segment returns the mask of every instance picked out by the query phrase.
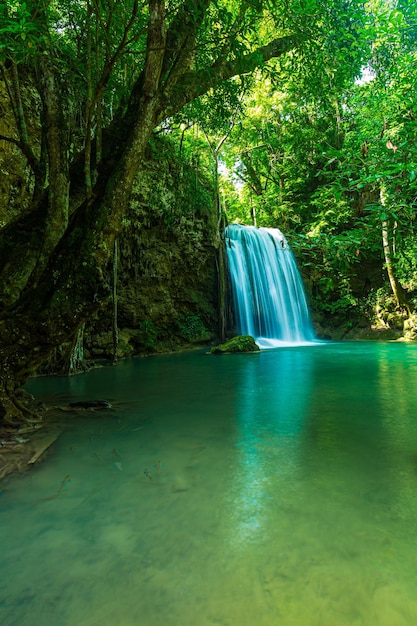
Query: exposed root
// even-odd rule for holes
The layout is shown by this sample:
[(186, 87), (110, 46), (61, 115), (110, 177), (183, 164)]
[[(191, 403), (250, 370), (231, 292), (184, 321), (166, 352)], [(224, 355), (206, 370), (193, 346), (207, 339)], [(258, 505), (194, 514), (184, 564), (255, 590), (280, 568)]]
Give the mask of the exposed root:
[(30, 429), (37, 428), (42, 420), (41, 415), (24, 401), (19, 399), (15, 394), (12, 395), (8, 394), (1, 397), (1, 407), (3, 415), (1, 425), (9, 432), (16, 432), (16, 430), (26, 432)]
[[(76, 417), (93, 413), (99, 415), (104, 411), (118, 411), (121, 407), (106, 400), (95, 400), (80, 402), (74, 402), (64, 406), (54, 406), (46, 407), (45, 419), (32, 408), (30, 404), (35, 404), (33, 396), (23, 393), (18, 397), (3, 393), (0, 403), (0, 408), (7, 416), (0, 425), (0, 482), (7, 476), (26, 471), (45, 457), (68, 422), (68, 411)], [(65, 412), (65, 417), (60, 414), (61, 410)]]

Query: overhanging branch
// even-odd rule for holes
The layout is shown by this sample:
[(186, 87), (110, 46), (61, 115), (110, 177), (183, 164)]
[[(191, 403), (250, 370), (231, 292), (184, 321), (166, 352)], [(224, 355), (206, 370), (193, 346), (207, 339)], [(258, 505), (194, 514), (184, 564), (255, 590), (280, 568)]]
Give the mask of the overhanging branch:
[(196, 34), (202, 23), (205, 17), (207, 9), (210, 4), (211, 0), (185, 0), (178, 9), (176, 14), (171, 23), (167, 33), (166, 46), (162, 71), (163, 75), (168, 77), (165, 86), (165, 90), (169, 89), (169, 85), (173, 86), (178, 78), (178, 70), (184, 67), (183, 58), (184, 54), (188, 57), (190, 51), (194, 46)]
[(158, 89), (164, 58), (166, 35), (165, 6), (164, 0), (149, 0), (149, 17), (148, 28), (147, 49), (144, 69), (143, 72), (143, 92), (145, 96), (153, 97)]
[(171, 95), (167, 94), (166, 106), (163, 111), (168, 117), (174, 115), (186, 104), (209, 91), (221, 82), (236, 76), (249, 73), (260, 67), (273, 58), (277, 58), (285, 54), (299, 45), (301, 41), (299, 36), (293, 35), (288, 35), (276, 39), (252, 52), (232, 60), (228, 60), (220, 57), (208, 68), (202, 70), (184, 73), (176, 85)]

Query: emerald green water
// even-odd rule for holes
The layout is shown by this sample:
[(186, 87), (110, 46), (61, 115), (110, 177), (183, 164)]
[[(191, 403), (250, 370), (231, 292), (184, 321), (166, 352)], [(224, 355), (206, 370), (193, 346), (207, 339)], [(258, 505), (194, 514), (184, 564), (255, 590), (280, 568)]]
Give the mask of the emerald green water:
[(28, 473), (7, 482), (0, 500), (0, 626), (411, 626), (417, 622), (417, 346), (402, 344), (349, 343), (283, 348), (251, 355), (209, 356), (199, 353), (139, 359), (70, 379), (35, 379), (27, 387), (39, 396), (55, 395), (55, 401), (107, 398), (119, 403), (117, 411), (68, 418), (68, 424), (45, 460)]

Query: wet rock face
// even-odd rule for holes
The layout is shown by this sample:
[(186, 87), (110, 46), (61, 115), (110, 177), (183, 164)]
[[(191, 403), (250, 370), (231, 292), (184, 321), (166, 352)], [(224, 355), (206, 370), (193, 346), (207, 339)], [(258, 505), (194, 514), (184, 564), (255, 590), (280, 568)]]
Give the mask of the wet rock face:
[[(213, 189), (192, 166), (179, 158), (171, 144), (167, 140), (156, 137), (152, 141), (145, 161), (136, 181), (131, 197), (129, 213), (123, 223), (124, 229), (118, 243), (117, 284), (117, 325), (120, 330), (117, 351), (117, 358), (152, 352), (173, 350), (200, 342), (207, 343), (213, 339), (217, 325), (217, 279), (215, 237), (216, 228)], [(33, 183), (30, 168), (18, 147), (10, 141), (0, 141), (0, 228), (29, 205)], [(110, 301), (94, 319), (86, 324), (83, 338), (85, 359), (114, 359), (113, 306)], [(17, 132), (5, 85), (0, 76), (0, 134), (17, 140)], [(28, 128), (32, 138), (39, 138), (40, 118), (40, 104), (36, 99), (36, 93), (29, 85), (22, 90), (27, 109), (33, 113), (28, 121)], [(71, 349), (70, 342), (60, 350), (64, 362)], [(113, 267), (108, 267), (108, 284), (112, 283)], [(51, 372), (56, 370), (56, 365), (51, 365)]]
[[(129, 214), (125, 221), (123, 233), (119, 241), (118, 260), (118, 325), (121, 330), (119, 336), (118, 357), (172, 350), (198, 343), (208, 343), (213, 340), (217, 326), (217, 280), (214, 211), (212, 207), (212, 190), (196, 178), (194, 171), (174, 159), (162, 143), (153, 152), (138, 175), (131, 198)], [(111, 328), (111, 305), (86, 329), (86, 358), (111, 358), (113, 347)]]

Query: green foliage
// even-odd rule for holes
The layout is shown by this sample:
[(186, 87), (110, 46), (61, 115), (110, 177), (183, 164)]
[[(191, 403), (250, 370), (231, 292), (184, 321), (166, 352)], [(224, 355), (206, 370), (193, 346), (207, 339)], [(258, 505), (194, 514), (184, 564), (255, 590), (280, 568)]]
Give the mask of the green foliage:
[(36, 47), (41, 43), (44, 35), (37, 24), (32, 20), (32, 12), (30, 6), (31, 2), (24, 2), (17, 0), (7, 1), (9, 2), (0, 2), (0, 63), (3, 63), (8, 57), (13, 56), (21, 61), (26, 59), (36, 51)]
[(200, 128), (210, 135), (224, 132), (230, 128), (231, 119), (238, 113), (243, 114), (242, 98), (244, 93), (248, 91), (252, 83), (251, 78), (238, 76), (238, 77), (220, 84), (214, 89), (184, 107), (178, 114), (174, 116), (172, 122), (174, 125), (183, 124), (189, 125), (198, 124)]
[(155, 324), (150, 320), (143, 320), (139, 325), (138, 339), (140, 343), (147, 349), (151, 351), (155, 346), (158, 334)]
[(417, 243), (415, 234), (413, 233), (402, 238), (400, 248), (398, 252), (396, 250), (394, 261), (398, 277), (402, 285), (405, 286), (410, 293), (415, 292), (414, 298), (414, 302), (417, 294)]
[(363, 253), (358, 246), (359, 240), (356, 232), (346, 231), (337, 236), (322, 233), (314, 236), (297, 235), (291, 243), (304, 272), (308, 277), (312, 303), (316, 313), (334, 316), (347, 319), (360, 313), (360, 300), (353, 292), (351, 281), (357, 274)]
[(187, 341), (196, 341), (207, 336), (208, 332), (203, 322), (200, 317), (196, 314), (192, 313), (187, 313), (180, 316), (177, 321), (177, 324), (179, 331), (180, 336)]
[[(201, 162), (194, 159), (194, 154), (184, 150), (179, 154), (176, 148), (174, 132), (167, 135), (158, 134), (151, 137), (148, 155), (149, 159), (145, 162), (130, 199), (131, 217), (123, 220), (124, 226), (133, 230), (148, 228), (153, 224), (163, 225), (166, 229), (175, 233), (182, 232), (189, 233), (192, 238), (193, 230), (197, 230), (196, 224), (199, 218), (203, 217), (206, 222), (214, 224), (212, 217), (213, 189), (209, 176)], [(151, 221), (148, 209), (152, 207)]]
[[(333, 315), (361, 310), (361, 300), (356, 293), (358, 278), (368, 265), (383, 263), (382, 224), (387, 223), (392, 268), (401, 284), (412, 294), (417, 284), (415, 236), (417, 200), (417, 83), (415, 69), (417, 61), (417, 11), (415, 3), (373, 0), (365, 5), (354, 3), (344, 15), (339, 3), (324, 9), (325, 15), (318, 15), (318, 5), (314, 2), (298, 6), (299, 13), (314, 17), (320, 28), (332, 23), (336, 26), (322, 42), (322, 48), (308, 59), (304, 54), (313, 48), (308, 40), (301, 55), (294, 59), (289, 56), (279, 60), (279, 87), (273, 72), (244, 96), (245, 114), (236, 125), (225, 149), (224, 159), (229, 169), (229, 179), (222, 185), (230, 219), (250, 223), (256, 217), (258, 226), (276, 226), (285, 231), (313, 287), (312, 298), (314, 306)], [(363, 80), (353, 81), (364, 70)], [(298, 4), (292, 3), (295, 13)]]
[[(386, 223), (389, 229), (391, 254), (390, 263), (401, 284), (413, 290), (417, 276), (413, 259), (414, 248), (412, 244), (415, 227), (417, 187), (415, 177), (417, 159), (416, 140), (416, 82), (414, 68), (416, 49), (409, 41), (409, 28), (405, 28), (404, 15), (387, 4), (375, 2), (370, 31), (376, 39), (374, 47), (372, 63), (374, 78), (351, 88), (345, 105), (343, 118), (344, 132), (343, 143), (338, 150), (327, 151), (327, 163), (320, 174), (325, 184), (317, 194), (323, 199), (323, 191), (341, 201), (348, 201), (351, 208), (351, 229), (361, 229), (365, 235), (363, 241), (368, 251), (374, 254), (381, 238), (381, 223)], [(322, 211), (319, 216), (325, 217)]]

